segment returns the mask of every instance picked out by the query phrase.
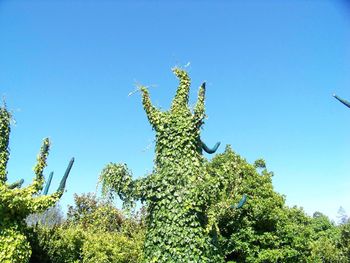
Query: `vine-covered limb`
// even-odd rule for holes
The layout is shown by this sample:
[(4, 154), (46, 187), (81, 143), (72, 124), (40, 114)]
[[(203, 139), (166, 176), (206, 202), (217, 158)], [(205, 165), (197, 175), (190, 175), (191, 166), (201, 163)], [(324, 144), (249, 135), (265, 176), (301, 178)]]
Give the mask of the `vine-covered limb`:
[(134, 200), (141, 200), (142, 202), (146, 200), (147, 188), (147, 177), (138, 179), (132, 181), (132, 195)]
[(46, 163), (49, 151), (50, 146), (50, 142), (48, 138), (45, 138), (44, 140), (37, 158), (37, 163), (34, 168), (35, 175), (36, 175), (34, 180), (33, 183), (24, 189), (29, 195), (32, 195), (37, 193), (42, 190), (44, 184), (44, 180), (43, 171), (47, 164), (48, 163)]
[(9, 185), (8, 186), (9, 189), (20, 188), (24, 182), (24, 179), (19, 179), (21, 180), (18, 180), (15, 182)]
[(183, 109), (187, 109), (188, 105), (189, 95), (189, 90), (191, 82), (191, 81), (186, 71), (183, 70), (178, 68), (173, 68), (173, 71), (179, 80), (179, 85), (177, 89), (177, 91), (172, 103), (171, 110), (172, 112), (177, 111), (181, 108)]
[(199, 90), (198, 95), (197, 101), (194, 110), (194, 117), (197, 123), (201, 123), (205, 117), (205, 98), (206, 84), (204, 81), (201, 86)]
[(125, 164), (109, 163), (102, 171), (99, 179), (102, 184), (102, 194), (105, 196), (109, 195), (110, 196), (117, 194), (123, 201), (132, 199), (132, 177), (131, 173)]
[(350, 102), (347, 101), (341, 98), (334, 94), (333, 97), (335, 98), (349, 108), (350, 108)]
[(220, 142), (217, 142), (214, 146), (213, 148), (209, 148), (203, 141), (201, 141), (202, 149), (209, 154), (211, 154), (215, 153), (220, 145)]
[(9, 151), (8, 147), (9, 143), (10, 127), (11, 114), (7, 111), (6, 106), (2, 106), (4, 107), (0, 107), (0, 183), (5, 183), (7, 180), (7, 172), (6, 170), (7, 164), (9, 157)]
[(142, 86), (141, 85), (140, 90), (142, 94), (142, 101), (143, 107), (146, 113), (148, 119), (153, 128), (155, 128), (156, 129), (159, 124), (161, 117), (161, 111), (152, 105), (150, 98), (148, 89), (146, 87)]
[(135, 200), (139, 200), (144, 201), (146, 192), (146, 182), (147, 178), (132, 180), (132, 173), (128, 168), (126, 164), (109, 163), (103, 170), (98, 181), (102, 182), (102, 193), (104, 196), (108, 196), (112, 198), (116, 195), (123, 201), (125, 206), (132, 205)]

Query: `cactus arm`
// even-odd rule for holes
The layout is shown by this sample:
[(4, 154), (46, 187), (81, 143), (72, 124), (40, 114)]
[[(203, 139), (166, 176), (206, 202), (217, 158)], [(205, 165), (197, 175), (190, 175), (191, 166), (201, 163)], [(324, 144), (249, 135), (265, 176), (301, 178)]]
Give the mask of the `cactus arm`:
[(203, 141), (201, 141), (202, 149), (209, 154), (211, 154), (215, 153), (219, 146), (220, 146), (220, 142), (218, 142), (215, 144), (213, 148), (209, 148)]
[(178, 68), (172, 68), (173, 72), (177, 77), (179, 80), (179, 87), (178, 85), (177, 91), (172, 103), (171, 108), (171, 112), (177, 111), (181, 108), (185, 109), (188, 108), (189, 92), (190, 84), (191, 82), (187, 72)]
[(10, 125), (11, 116), (9, 112), (7, 110), (5, 105), (2, 107), (0, 107), (0, 183), (5, 183), (7, 180), (7, 172), (6, 170), (7, 164), (9, 157), (9, 151), (8, 147), (9, 143)]
[(341, 98), (334, 94), (333, 95), (334, 99), (335, 98), (349, 108), (350, 108), (350, 102), (347, 101)]
[(247, 198), (247, 195), (245, 194), (244, 193), (241, 199), (238, 204), (234, 205), (231, 205), (230, 208), (234, 209), (238, 209), (242, 207), (246, 202)]
[(48, 182), (44, 191), (44, 194), (31, 199), (30, 203), (28, 203), (28, 206), (30, 213), (35, 213), (44, 211), (50, 207), (52, 207), (60, 198), (63, 194), (65, 187), (66, 181), (69, 175), (69, 174), (74, 162), (74, 158), (72, 158), (69, 163), (64, 175), (60, 183), (58, 190), (54, 193), (50, 195), (46, 195), (45, 191), (48, 190), (50, 185), (53, 174), (51, 171)]
[(74, 162), (74, 158), (72, 158), (69, 163), (64, 175), (57, 190), (57, 192), (59, 192), (63, 193), (63, 192), (65, 188), (66, 182), (69, 175), (69, 174)]
[(206, 84), (204, 81), (201, 86), (198, 93), (198, 97), (194, 110), (194, 118), (200, 123), (201, 123), (205, 116), (205, 98)]
[(48, 191), (50, 187), (53, 176), (53, 172), (52, 171), (49, 175), (49, 176), (44, 189), (42, 195), (47, 195)]
[(24, 179), (21, 179), (9, 185), (8, 186), (9, 189), (20, 188), (24, 182)]
[(150, 99), (149, 92), (147, 88), (141, 85), (140, 90), (142, 94), (142, 101), (143, 107), (146, 113), (148, 119), (151, 125), (156, 129), (159, 124), (161, 118), (162, 112), (152, 105), (152, 103)]

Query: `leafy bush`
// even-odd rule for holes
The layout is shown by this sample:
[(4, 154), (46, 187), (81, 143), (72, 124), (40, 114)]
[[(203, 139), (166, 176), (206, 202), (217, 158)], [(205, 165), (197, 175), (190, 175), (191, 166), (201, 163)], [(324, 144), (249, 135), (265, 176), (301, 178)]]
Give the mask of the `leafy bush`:
[(31, 262), (36, 263), (59, 263), (63, 262), (70, 263), (84, 262), (91, 263), (106, 263), (111, 262), (115, 263), (140, 262), (142, 253), (142, 246), (144, 238), (144, 230), (143, 226), (138, 218), (127, 218), (122, 216), (120, 212), (111, 203), (99, 200), (94, 195), (88, 194), (80, 196), (75, 195), (75, 205), (70, 207), (67, 216), (67, 221), (63, 224), (52, 228), (41, 225), (37, 225), (33, 230), (31, 237), (32, 245), (34, 247)]

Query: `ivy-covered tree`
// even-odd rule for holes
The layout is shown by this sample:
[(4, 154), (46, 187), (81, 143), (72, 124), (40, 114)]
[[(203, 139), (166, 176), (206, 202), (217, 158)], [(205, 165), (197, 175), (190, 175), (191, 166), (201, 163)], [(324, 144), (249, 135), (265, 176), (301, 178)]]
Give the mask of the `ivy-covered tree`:
[(197, 101), (193, 111), (188, 106), (190, 82), (188, 74), (182, 69), (174, 68), (173, 71), (179, 80), (179, 85), (171, 106), (170, 110), (164, 112), (152, 105), (147, 88), (143, 86), (140, 87), (143, 106), (149, 121), (156, 133), (155, 160), (155, 165), (153, 173), (144, 178), (133, 180), (130, 172), (126, 165), (111, 163), (106, 166), (101, 174), (102, 185), (104, 193), (112, 192), (118, 195), (126, 204), (138, 199), (147, 203), (147, 217), (146, 221), (147, 229), (144, 247), (144, 262), (150, 263), (173, 262), (213, 262), (218, 263), (224, 260), (218, 245), (215, 224), (209, 212), (209, 208), (220, 199), (221, 195), (226, 193), (227, 179), (225, 175), (213, 175), (208, 172), (206, 160), (202, 154), (202, 150), (211, 153), (215, 152), (219, 144), (212, 149), (208, 148), (200, 139), (200, 130), (205, 118), (205, 82), (200, 87)]
[(23, 188), (20, 188), (23, 182), (23, 179), (13, 184), (7, 184), (7, 163), (9, 159), (9, 140), (11, 115), (4, 105), (0, 110), (0, 262), (9, 263), (24, 263), (28, 262), (31, 254), (31, 248), (26, 236), (27, 227), (25, 223), (25, 219), (29, 214), (41, 212), (54, 205), (62, 195), (64, 191), (65, 185), (71, 165), (64, 176), (57, 191), (50, 195), (38, 195), (43, 188), (44, 180), (43, 171), (45, 167), (50, 145), (49, 139), (44, 139), (40, 152), (37, 158), (37, 163), (34, 168), (35, 175), (36, 175), (32, 184)]

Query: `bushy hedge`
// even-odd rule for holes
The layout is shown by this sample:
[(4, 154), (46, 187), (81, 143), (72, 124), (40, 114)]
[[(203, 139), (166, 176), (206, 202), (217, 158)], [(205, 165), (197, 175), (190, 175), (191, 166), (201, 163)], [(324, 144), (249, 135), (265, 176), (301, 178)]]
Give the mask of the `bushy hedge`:
[(75, 206), (69, 209), (67, 221), (61, 225), (53, 227), (49, 227), (38, 225), (32, 229), (31, 240), (33, 248), (32, 263), (75, 263), (79, 262), (88, 263), (135, 263), (141, 261), (142, 253), (142, 246), (144, 238), (144, 229), (140, 220), (135, 217), (131, 218), (125, 218), (114, 206), (107, 202), (97, 201), (94, 196), (89, 194), (81, 196), (75, 196)]

